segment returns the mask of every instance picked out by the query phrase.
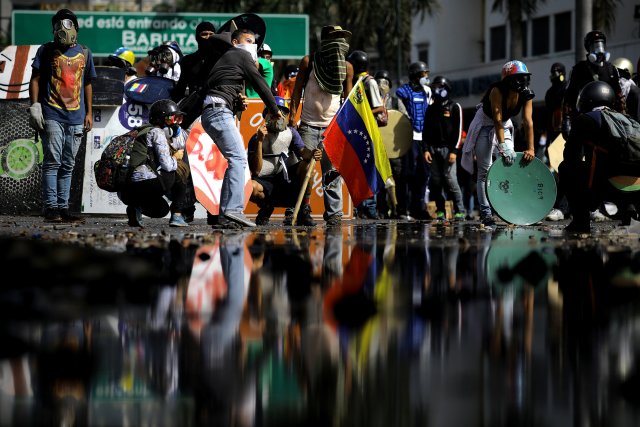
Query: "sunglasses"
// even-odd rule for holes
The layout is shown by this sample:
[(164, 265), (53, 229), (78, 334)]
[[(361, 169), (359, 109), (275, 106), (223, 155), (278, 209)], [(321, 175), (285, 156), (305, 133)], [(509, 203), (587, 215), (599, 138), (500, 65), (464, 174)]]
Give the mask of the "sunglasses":
[(168, 125), (179, 125), (182, 123), (183, 119), (183, 115), (174, 114), (174, 115), (169, 116), (165, 117), (165, 123)]
[(55, 23), (54, 29), (57, 30), (64, 28), (68, 30), (75, 28), (73, 21), (70, 19), (63, 19)]

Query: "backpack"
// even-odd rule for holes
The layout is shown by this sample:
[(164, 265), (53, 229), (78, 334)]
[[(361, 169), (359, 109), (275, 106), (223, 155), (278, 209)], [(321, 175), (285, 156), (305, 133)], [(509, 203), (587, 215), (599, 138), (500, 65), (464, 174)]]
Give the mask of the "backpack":
[(118, 192), (122, 190), (128, 181), (131, 173), (136, 167), (146, 163), (152, 163), (149, 157), (145, 138), (146, 134), (154, 127), (151, 125), (147, 125), (142, 127), (134, 129), (122, 135), (117, 136), (110, 141), (104, 149), (99, 160), (94, 163), (94, 173), (98, 187), (103, 190), (110, 192)]
[(606, 108), (601, 111), (603, 122), (603, 126), (609, 130), (609, 140), (608, 138), (609, 151), (614, 159), (623, 163), (640, 165), (640, 124), (627, 115)]

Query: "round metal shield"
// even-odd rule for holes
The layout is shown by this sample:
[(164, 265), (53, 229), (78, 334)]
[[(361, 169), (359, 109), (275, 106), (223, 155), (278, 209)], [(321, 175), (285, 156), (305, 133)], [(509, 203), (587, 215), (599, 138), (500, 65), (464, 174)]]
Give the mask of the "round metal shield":
[(398, 158), (404, 155), (411, 146), (413, 138), (413, 132), (410, 120), (403, 114), (399, 111), (395, 110), (388, 110), (388, 125), (379, 128), (382, 140), (386, 150), (387, 154), (390, 159)]
[(496, 214), (505, 221), (517, 225), (529, 225), (541, 221), (551, 210), (555, 202), (557, 191), (555, 180), (551, 172), (545, 164), (537, 158), (528, 163), (523, 161), (523, 154), (518, 152), (515, 162), (511, 165), (505, 165), (501, 158), (497, 159), (488, 171), (486, 186), (487, 196), (490, 203)]

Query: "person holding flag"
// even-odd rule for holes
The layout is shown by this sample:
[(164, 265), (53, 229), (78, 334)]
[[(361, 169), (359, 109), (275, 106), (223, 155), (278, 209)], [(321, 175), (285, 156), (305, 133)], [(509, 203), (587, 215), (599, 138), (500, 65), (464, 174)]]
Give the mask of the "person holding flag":
[(345, 102), (340, 108), (324, 133), (324, 149), (329, 159), (344, 179), (354, 205), (358, 205), (363, 201), (373, 196), (385, 186), (394, 186), (390, 163), (383, 145), (378, 127), (365, 92), (364, 79), (360, 78), (354, 86)]

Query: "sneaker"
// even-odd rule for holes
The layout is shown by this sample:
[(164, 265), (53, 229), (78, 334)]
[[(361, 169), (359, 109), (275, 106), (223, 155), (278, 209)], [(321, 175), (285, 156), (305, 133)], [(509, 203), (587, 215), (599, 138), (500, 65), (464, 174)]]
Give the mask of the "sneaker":
[(493, 217), (491, 216), (487, 216), (481, 219), (481, 224), (484, 225), (485, 228), (494, 228), (496, 227), (496, 223)]
[(54, 223), (58, 223), (62, 222), (62, 218), (59, 211), (56, 209), (46, 209), (44, 213), (44, 222)]
[(209, 225), (214, 226), (219, 224), (219, 215), (213, 215), (208, 212), (207, 213), (207, 225)]
[(590, 215), (591, 220), (595, 222), (600, 222), (607, 221), (608, 219), (605, 215), (598, 210), (591, 212)]
[(246, 227), (256, 227), (256, 224), (248, 219), (242, 212), (225, 212), (224, 217), (229, 220), (239, 224)]
[(564, 215), (561, 210), (554, 208), (547, 214), (546, 219), (546, 220), (551, 221), (558, 221), (563, 220), (565, 219)]
[(340, 227), (342, 223), (342, 216), (340, 215), (334, 214), (326, 219), (326, 226), (329, 227)]
[(189, 225), (188, 224), (182, 214), (178, 213), (172, 213), (171, 216), (170, 221), (169, 223), (170, 227), (186, 227)]
[(73, 223), (84, 223), (85, 219), (83, 217), (76, 215), (70, 213), (68, 209), (62, 209), (60, 212), (60, 216), (62, 221), (64, 222)]
[(132, 227), (143, 227), (142, 222), (142, 213), (140, 208), (138, 208), (131, 206), (127, 206), (126, 211), (128, 219), (128, 225)]
[(264, 206), (259, 209), (259, 210), (255, 221), (256, 225), (260, 225), (260, 226), (269, 224), (271, 214), (273, 213), (274, 208), (269, 206)]
[(441, 221), (445, 219), (445, 215), (444, 212), (438, 211), (437, 213), (436, 211), (435, 219)]
[(459, 212), (455, 214), (453, 219), (455, 220), (453, 221), (465, 221), (466, 219), (466, 214), (461, 212)]
[(311, 210), (309, 205), (305, 205), (298, 214), (296, 225), (310, 227), (315, 227), (316, 223), (313, 219), (311, 215)]

